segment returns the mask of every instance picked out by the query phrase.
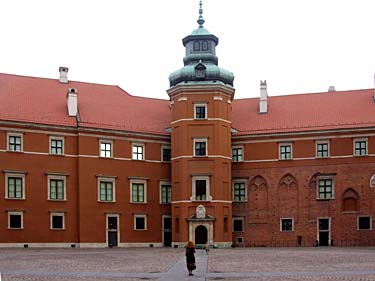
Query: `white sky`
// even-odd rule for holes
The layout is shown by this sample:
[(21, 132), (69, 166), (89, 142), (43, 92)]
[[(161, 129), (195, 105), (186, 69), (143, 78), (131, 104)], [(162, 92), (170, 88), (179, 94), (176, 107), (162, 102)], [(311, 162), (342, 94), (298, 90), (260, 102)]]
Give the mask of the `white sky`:
[[(169, 86), (168, 75), (183, 66), (184, 49), (181, 40), (197, 28), (199, 0), (20, 0), (0, 0), (0, 72), (5, 73), (58, 79), (58, 66), (69, 66), (69, 80), (118, 85), (132, 95), (167, 99), (166, 90)], [(331, 84), (338, 90), (374, 88), (375, 56), (375, 0), (203, 0), (205, 28), (220, 39), (217, 51), (220, 66), (233, 72), (235, 77), (236, 98), (259, 97), (259, 80), (267, 80), (269, 95), (291, 94), (327, 91)]]

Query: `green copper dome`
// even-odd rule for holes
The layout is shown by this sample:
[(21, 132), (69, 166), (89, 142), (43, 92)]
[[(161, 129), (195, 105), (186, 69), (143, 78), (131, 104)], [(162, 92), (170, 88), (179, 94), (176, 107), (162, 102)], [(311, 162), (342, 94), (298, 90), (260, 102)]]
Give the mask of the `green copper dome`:
[(219, 41), (219, 39), (203, 27), (204, 21), (202, 14), (203, 14), (202, 5), (200, 1), (200, 15), (198, 21), (199, 27), (182, 40), (186, 50), (186, 54), (183, 61), (184, 63), (184, 67), (170, 74), (169, 79), (170, 83), (170, 87), (184, 83), (202, 83), (206, 84), (213, 83), (221, 83), (227, 85), (233, 86), (234, 77), (232, 73), (218, 66), (218, 58), (216, 55), (216, 47)]

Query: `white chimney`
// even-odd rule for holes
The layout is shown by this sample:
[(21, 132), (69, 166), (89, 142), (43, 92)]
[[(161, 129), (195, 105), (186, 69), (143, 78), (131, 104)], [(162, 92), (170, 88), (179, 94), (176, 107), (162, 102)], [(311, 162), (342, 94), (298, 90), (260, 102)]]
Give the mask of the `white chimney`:
[(335, 92), (336, 90), (335, 91), (335, 86), (329, 86), (328, 92)]
[(68, 80), (68, 78), (67, 76), (69, 68), (65, 67), (59, 67), (59, 71), (60, 75), (59, 82), (62, 83), (66, 83), (70, 82)]
[(259, 113), (267, 113), (268, 111), (268, 97), (267, 88), (267, 84), (266, 80), (262, 81), (261, 79), (260, 84), (260, 100), (259, 109)]
[(77, 116), (78, 108), (78, 94), (77, 89), (73, 88), (69, 88), (68, 91), (67, 95), (67, 99), (68, 115), (71, 116)]

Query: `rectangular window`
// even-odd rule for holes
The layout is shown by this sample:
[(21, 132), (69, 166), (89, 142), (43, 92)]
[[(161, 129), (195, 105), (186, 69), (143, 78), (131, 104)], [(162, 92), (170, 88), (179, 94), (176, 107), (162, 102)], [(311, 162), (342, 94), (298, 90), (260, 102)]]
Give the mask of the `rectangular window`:
[(50, 137), (50, 154), (57, 155), (63, 155), (64, 153), (64, 138), (52, 137)]
[(206, 119), (207, 117), (207, 104), (195, 104), (194, 107), (195, 115), (195, 119)]
[(290, 232), (294, 231), (294, 222), (293, 218), (282, 218), (280, 221), (280, 231), (283, 232)]
[(354, 140), (354, 155), (357, 156), (364, 156), (368, 155), (367, 146), (367, 140), (365, 139), (361, 139), (359, 140)]
[(207, 139), (194, 139), (194, 156), (207, 156)]
[(134, 218), (134, 229), (137, 230), (147, 230), (146, 217), (146, 215), (135, 215)]
[(23, 135), (21, 134), (8, 134), (8, 151), (21, 152), (23, 151)]
[(162, 161), (165, 162), (170, 162), (171, 160), (171, 148), (169, 147), (164, 147), (163, 145), (162, 150)]
[(49, 199), (52, 200), (65, 200), (65, 180), (63, 179), (50, 178), (49, 181)]
[(113, 197), (114, 192), (113, 183), (112, 181), (100, 181), (100, 201), (109, 202), (113, 202), (114, 200), (114, 195)]
[(232, 147), (232, 161), (235, 162), (239, 162), (243, 161), (243, 148), (241, 147)]
[(172, 189), (170, 184), (161, 184), (161, 203), (165, 204), (170, 203), (171, 203), (171, 189)]
[(100, 143), (100, 157), (108, 158), (112, 158), (112, 141), (105, 141), (101, 140)]
[(146, 203), (146, 184), (143, 180), (142, 182), (138, 181), (131, 181), (131, 202), (134, 203)]
[(329, 157), (329, 142), (317, 142), (316, 145), (316, 157), (319, 158), (324, 158)]
[(358, 230), (372, 230), (372, 220), (370, 216), (362, 216), (358, 217)]
[(242, 218), (233, 218), (233, 232), (243, 232), (244, 230), (244, 219)]
[(62, 213), (51, 213), (51, 224), (50, 229), (57, 230), (61, 230), (65, 229), (64, 218), (64, 214)]
[(144, 145), (142, 144), (133, 144), (132, 147), (132, 159), (135, 160), (143, 160), (145, 159), (144, 154)]
[(317, 184), (317, 192), (318, 196), (317, 199), (333, 199), (333, 179), (331, 178), (320, 178), (322, 179), (318, 179)]
[(236, 202), (244, 202), (247, 200), (246, 191), (246, 182), (234, 182), (233, 185), (233, 201)]
[(21, 212), (8, 212), (8, 228), (11, 229), (23, 229), (23, 213)]
[(21, 177), (7, 177), (7, 198), (18, 199), (22, 199), (24, 198), (23, 189), (23, 178)]
[(196, 180), (195, 183), (196, 195), (195, 199), (199, 201), (205, 201), (206, 199), (206, 180)]
[(282, 160), (287, 160), (292, 159), (292, 145), (290, 144), (280, 144), (279, 147), (279, 159)]

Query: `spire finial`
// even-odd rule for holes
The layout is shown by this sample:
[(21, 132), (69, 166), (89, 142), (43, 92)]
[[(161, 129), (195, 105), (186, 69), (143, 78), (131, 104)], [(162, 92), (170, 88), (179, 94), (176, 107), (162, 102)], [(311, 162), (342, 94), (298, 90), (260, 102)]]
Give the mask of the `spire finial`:
[(202, 4), (202, 0), (200, 0), (199, 7), (200, 5), (199, 12), (199, 19), (197, 21), (198, 25), (199, 23), (199, 28), (203, 28), (203, 23), (204, 25), (205, 21), (203, 18), (203, 11)]

